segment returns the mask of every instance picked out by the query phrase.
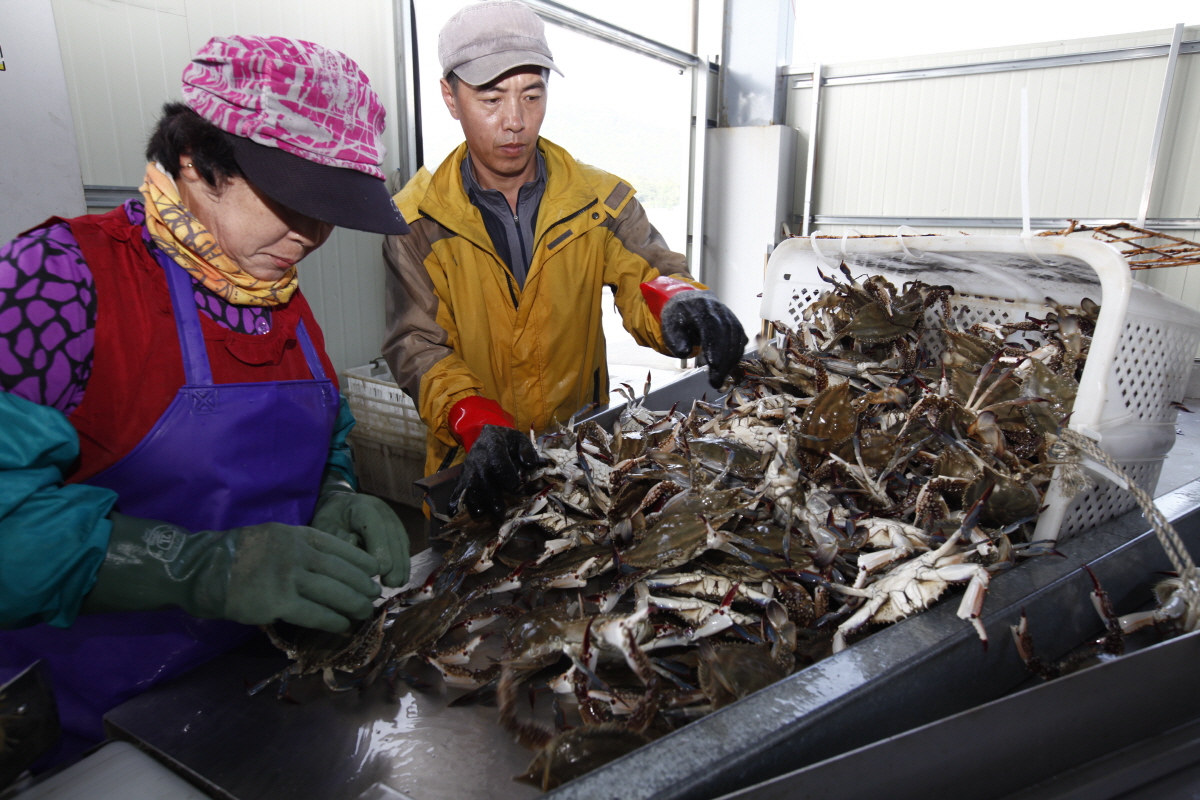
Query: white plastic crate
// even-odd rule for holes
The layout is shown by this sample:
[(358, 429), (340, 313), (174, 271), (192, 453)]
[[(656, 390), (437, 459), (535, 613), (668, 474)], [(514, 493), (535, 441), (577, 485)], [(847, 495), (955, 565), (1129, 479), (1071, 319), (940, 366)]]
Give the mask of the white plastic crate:
[(426, 446), (426, 428), (410, 398), (398, 387), (382, 358), (370, 364), (345, 370), (348, 402), (357, 422), (349, 437), (355, 460), (356, 473), (363, 491), (419, 508), (423, 500), (412, 484), (423, 476)]
[(391, 442), (405, 449), (424, 454), (426, 447), (426, 427), (420, 418), (412, 401), (398, 386), (392, 377), (389, 369), (382, 359), (377, 359), (370, 364), (345, 370), (344, 374), (348, 382), (347, 397), (358, 424), (358, 429), (369, 428), (377, 432), (386, 432)]
[(418, 454), (378, 438), (378, 432), (371, 429), (361, 432), (357, 426), (348, 438), (354, 455), (355, 467), (361, 491), (417, 508), (421, 507), (423, 498), (413, 484), (424, 476), (424, 453)]
[[(1042, 317), (1049, 309), (1044, 298), (1076, 307), (1085, 296), (1102, 305), (1069, 427), (1095, 438), (1143, 490), (1153, 493), (1164, 458), (1174, 442), (1177, 409), (1170, 403), (1182, 400), (1200, 335), (1200, 312), (1133, 280), (1125, 259), (1113, 246), (1087, 238), (955, 235), (872, 238), (792, 238), (780, 243), (768, 262), (761, 308), (762, 319), (797, 326), (804, 309), (832, 286), (818, 276), (818, 267), (828, 274), (844, 261), (855, 276), (881, 274), (898, 287), (916, 279), (932, 285), (950, 284), (958, 292), (951, 300), (954, 319), (963, 330), (976, 322), (1000, 323), (1022, 321), (1027, 313)], [(1134, 508), (1132, 494), (1107, 480), (1069, 500), (1062, 496), (1056, 471), (1035, 531), (1037, 539), (1067, 538)], [(936, 310), (930, 309), (926, 317), (931, 328), (940, 325)]]

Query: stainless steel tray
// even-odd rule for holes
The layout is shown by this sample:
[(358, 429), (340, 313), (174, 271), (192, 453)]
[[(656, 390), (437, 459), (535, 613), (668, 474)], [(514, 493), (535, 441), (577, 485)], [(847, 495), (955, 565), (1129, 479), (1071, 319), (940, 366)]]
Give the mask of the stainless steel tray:
[[(608, 797), (688, 800), (720, 796), (1004, 696), (1030, 678), (1016, 652), (1008, 629), (1025, 610), (1035, 628), (1040, 652), (1056, 659), (1103, 629), (1089, 598), (1092, 582), (1080, 565), (1089, 563), (1120, 610), (1149, 603), (1151, 585), (1171, 566), (1139, 512), (1130, 512), (1061, 546), (1064, 557), (1044, 556), (993, 578), (982, 618), (992, 643), (985, 652), (971, 628), (955, 616), (955, 604), (944, 602), (922, 614), (896, 624), (741, 701), (704, 718), (548, 794), (555, 799)], [(1200, 481), (1195, 481), (1157, 500), (1192, 552), (1200, 545)], [(964, 743), (962, 757), (969, 758), (974, 747)]]

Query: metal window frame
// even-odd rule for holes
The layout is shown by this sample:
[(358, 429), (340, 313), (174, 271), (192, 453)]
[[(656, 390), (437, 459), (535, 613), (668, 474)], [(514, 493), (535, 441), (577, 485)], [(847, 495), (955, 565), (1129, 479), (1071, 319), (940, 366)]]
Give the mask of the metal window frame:
[(646, 37), (571, 8), (553, 0), (524, 0), (543, 19), (574, 31), (640, 54), (683, 68), (696, 68), (701, 66), (701, 59), (695, 55)]
[[(710, 61), (576, 10), (553, 0), (526, 0), (527, 4), (545, 21), (625, 50), (652, 58), (683, 70), (691, 70), (691, 126), (689, 140), (689, 161), (686, 192), (687, 225), (685, 241), (681, 247), (693, 276), (700, 280), (703, 273), (703, 231), (705, 164), (705, 140), (709, 113), (708, 90)], [(699, 3), (692, 2), (691, 37), (693, 48), (698, 47)]]
[[(997, 61), (875, 73), (828, 77), (822, 78), (821, 87), (913, 80), (1027, 70), (1170, 56), (1171, 44), (1162, 44), (1041, 57), (1001, 60)], [(812, 88), (812, 68), (784, 68), (784, 75), (797, 76), (791, 88), (796, 89)], [(1180, 43), (1179, 54), (1200, 53), (1200, 40), (1189, 40)]]
[(1173, 88), (1177, 64), (1182, 47), (1183, 23), (1175, 25), (1168, 53), (1165, 74), (1147, 168), (1137, 223), (1138, 227), (1145, 227), (1146, 220), (1155, 186), (1158, 161), (1166, 124), (1167, 115)]
[(420, 120), (418, 70), (416, 51), (409, 45), (415, 42), (415, 9), (413, 0), (393, 0), (395, 70), (398, 136), (400, 150), (396, 157), (402, 186), (417, 172), (423, 162), (418, 124)]
[(818, 137), (820, 121), (820, 108), (822, 65), (818, 63), (814, 65), (813, 72), (814, 79), (811, 107), (809, 138), (807, 150), (803, 211), (801, 222), (802, 235), (809, 235), (813, 218), (812, 207), (815, 183), (815, 176), (818, 148)]
[[(921, 217), (858, 215), (828, 215), (818, 214), (812, 216), (813, 226), (828, 225), (860, 225), (956, 228), (970, 227), (981, 228), (1006, 228), (1021, 229), (1023, 220), (1018, 217)], [(1150, 218), (1145, 221), (1145, 227), (1154, 230), (1200, 230), (1200, 218)], [(1066, 218), (1031, 218), (1031, 228), (1046, 230), (1060, 230), (1069, 226), (1070, 220)], [(1130, 221), (1125, 219), (1105, 218), (1079, 219), (1075, 221), (1090, 226), (1112, 225)]]

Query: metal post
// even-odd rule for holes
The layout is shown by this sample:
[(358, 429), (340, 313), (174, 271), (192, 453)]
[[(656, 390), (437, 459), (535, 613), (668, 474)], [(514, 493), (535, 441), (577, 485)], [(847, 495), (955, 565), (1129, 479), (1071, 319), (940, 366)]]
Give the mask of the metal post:
[(1157, 165), (1177, 65), (1181, 46), (1184, 24), (1180, 23), (1175, 26), (1169, 51), (1160, 103), (1149, 156), (1143, 192), (1139, 209), (1137, 227), (1145, 227), (1156, 177)]
[(706, 138), (708, 125), (709, 103), (709, 58), (704, 58), (700, 67), (693, 68), (692, 85), (692, 121), (688, 183), (688, 231), (686, 255), (691, 273), (699, 281), (704, 281), (703, 254)]
[(818, 63), (813, 65), (812, 98), (809, 137), (807, 157), (802, 226), (802, 236), (809, 235), (813, 215), (812, 208), (819, 125), (820, 97), (823, 67)]
[(396, 108), (397, 116), (393, 124), (398, 125), (399, 150), (397, 154), (397, 168), (401, 174), (400, 186), (404, 185), (414, 175), (421, 165), (418, 143), (419, 110), (417, 106), (420, 88), (416, 85), (416, 62), (413, 0), (393, 0), (397, 104)]

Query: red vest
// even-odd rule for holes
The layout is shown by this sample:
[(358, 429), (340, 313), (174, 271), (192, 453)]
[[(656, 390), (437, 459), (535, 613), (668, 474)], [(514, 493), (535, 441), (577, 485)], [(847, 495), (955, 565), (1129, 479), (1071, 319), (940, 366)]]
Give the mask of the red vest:
[[(149, 252), (142, 238), (142, 227), (130, 223), (121, 207), (103, 215), (90, 215), (67, 220), (55, 218), (46, 223), (67, 222), (94, 277), (97, 306), (93, 363), (83, 401), (68, 418), (79, 434), (81, 452), (80, 463), (67, 482), (82, 482), (119, 461), (149, 433), (184, 383), (183, 363), (169, 290), (161, 267)], [(325, 351), (323, 335), (303, 295), (298, 290), (288, 304), (272, 309), (272, 331), (263, 335), (243, 334), (223, 328), (201, 311), (200, 318), (215, 384), (312, 379), (294, 330), (302, 318), (328, 376), (336, 375)]]

